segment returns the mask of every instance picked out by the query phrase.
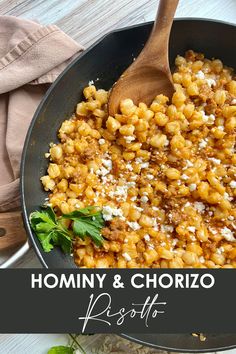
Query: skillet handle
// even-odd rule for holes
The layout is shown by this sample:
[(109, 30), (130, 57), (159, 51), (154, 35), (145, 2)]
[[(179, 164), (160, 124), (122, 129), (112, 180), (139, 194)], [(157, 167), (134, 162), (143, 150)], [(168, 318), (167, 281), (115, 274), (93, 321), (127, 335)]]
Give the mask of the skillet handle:
[(0, 213), (0, 251), (3, 250), (18, 246), (24, 243), (27, 239), (26, 232), (24, 228), (21, 212), (19, 211), (12, 211), (14, 212), (10, 212)]

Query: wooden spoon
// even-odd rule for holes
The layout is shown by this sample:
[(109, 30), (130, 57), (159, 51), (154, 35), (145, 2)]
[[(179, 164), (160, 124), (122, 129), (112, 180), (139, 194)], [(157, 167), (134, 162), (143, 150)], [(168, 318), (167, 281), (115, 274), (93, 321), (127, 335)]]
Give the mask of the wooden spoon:
[(155, 97), (157, 95), (162, 93), (170, 98), (174, 92), (174, 88), (169, 67), (168, 50), (169, 37), (174, 15), (178, 4), (178, 0), (160, 0), (156, 19), (150, 36), (145, 46), (137, 58), (121, 76), (114, 85), (109, 96), (108, 107), (109, 115), (113, 116), (118, 113), (120, 101), (126, 98), (131, 98), (135, 104), (143, 102), (149, 105)]
[(15, 212), (10, 212), (0, 213), (0, 251), (21, 245), (25, 242), (27, 238), (23, 223), (22, 216), (20, 211), (13, 211)]

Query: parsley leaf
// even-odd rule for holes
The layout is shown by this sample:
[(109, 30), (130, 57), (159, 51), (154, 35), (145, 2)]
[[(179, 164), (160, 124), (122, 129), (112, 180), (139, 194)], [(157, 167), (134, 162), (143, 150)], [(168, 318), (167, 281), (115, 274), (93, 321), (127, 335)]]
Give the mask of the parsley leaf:
[[(49, 252), (56, 246), (60, 246), (65, 253), (70, 253), (72, 248), (72, 240), (74, 236), (80, 236), (83, 240), (86, 236), (90, 236), (93, 241), (97, 246), (101, 246), (104, 240), (101, 234), (101, 230), (105, 223), (101, 211), (98, 207), (92, 206), (75, 211), (71, 213), (65, 214), (58, 218), (51, 207), (47, 206), (48, 207), (42, 207), (42, 211), (36, 211), (31, 213), (29, 218), (32, 229), (34, 230), (45, 252)], [(72, 227), (73, 233), (63, 225), (63, 219), (70, 219), (72, 222)]]
[(102, 217), (102, 213), (95, 207), (86, 207), (88, 208), (81, 209), (68, 214), (63, 215), (63, 218), (65, 218), (73, 220), (73, 232), (77, 235), (84, 239), (85, 236), (90, 236), (94, 242), (97, 246), (101, 246), (104, 240), (100, 232), (105, 223), (103, 218)]
[(71, 235), (69, 231), (60, 221), (56, 216), (52, 208), (51, 207), (47, 207), (40, 211), (36, 211), (31, 213), (29, 218), (31, 227), (35, 232), (45, 252), (50, 252), (54, 248), (54, 244), (60, 246), (65, 253), (71, 253), (72, 243)]
[(53, 347), (49, 350), (47, 354), (74, 354), (75, 352), (73, 348), (66, 346), (55, 346)]

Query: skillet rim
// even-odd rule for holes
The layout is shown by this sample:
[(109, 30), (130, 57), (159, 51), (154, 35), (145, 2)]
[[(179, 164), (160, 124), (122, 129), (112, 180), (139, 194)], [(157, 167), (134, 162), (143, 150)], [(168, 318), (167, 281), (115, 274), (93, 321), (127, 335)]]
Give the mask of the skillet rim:
[[(150, 21), (139, 24), (136, 24), (129, 26), (124, 27), (120, 29), (119, 28), (111, 31), (99, 38), (90, 46), (86, 49), (65, 68), (62, 72), (52, 84), (46, 92), (43, 98), (37, 108), (34, 114), (28, 129), (24, 143), (21, 160), (20, 171), (20, 186), (21, 204), (23, 215), (23, 220), (24, 224), (27, 234), (30, 238), (30, 242), (32, 243), (37, 256), (41, 263), (46, 269), (48, 266), (43, 256), (43, 250), (39, 249), (38, 245), (36, 244), (34, 236), (30, 226), (26, 209), (25, 191), (25, 172), (24, 174), (25, 168), (26, 156), (32, 131), (37, 120), (40, 112), (42, 108), (48, 97), (54, 89), (54, 88), (64, 75), (66, 73), (71, 69), (75, 63), (83, 57), (93, 48), (99, 43), (103, 41), (107, 37), (115, 33), (121, 32), (146, 25), (153, 24), (153, 21)], [(236, 24), (230, 22), (219, 20), (205, 18), (191, 17), (182, 17), (180, 18), (175, 18), (174, 21), (182, 22), (186, 21), (197, 21), (218, 23), (236, 28)]]
[[(119, 334), (119, 336), (126, 339), (139, 344), (157, 349), (179, 353), (179, 354), (184, 353), (212, 353), (220, 351), (229, 350), (236, 348), (236, 344), (231, 345), (212, 348), (202, 348), (198, 349), (192, 348), (193, 349), (180, 348), (170, 347), (162, 345), (150, 344), (150, 343), (143, 340), (140, 340), (135, 337), (130, 336), (132, 335), (121, 333), (123, 334)], [(184, 336), (188, 335), (193, 337), (191, 338), (195, 338), (189, 332), (189, 334), (181, 333), (177, 334), (175, 333), (173, 334), (163, 334), (160, 335), (174, 336)], [(206, 334), (206, 338), (210, 338), (211, 334)], [(201, 342), (199, 338), (196, 338), (199, 342), (199, 343), (203, 343), (205, 342)], [(153, 335), (157, 336), (161, 334), (158, 334), (153, 333)]]
[[(28, 149), (32, 131), (39, 116), (40, 112), (49, 96), (54, 89), (54, 88), (61, 79), (71, 68), (79, 60), (83, 57), (93, 48), (107, 37), (115, 33), (122, 32), (154, 23), (153, 21), (149, 21), (140, 24), (136, 24), (112, 30), (96, 40), (93, 44), (86, 49), (66, 67), (46, 92), (34, 114), (27, 132), (22, 153), (20, 172), (20, 186), (21, 202), (24, 226), (29, 237), (30, 241), (33, 245), (35, 253), (43, 266), (47, 269), (49, 268), (43, 256), (43, 250), (38, 247), (35, 240), (35, 236), (34, 236), (30, 226), (26, 209), (25, 190), (25, 168), (26, 156)], [(197, 349), (193, 348), (179, 348), (153, 344), (133, 337), (129, 334), (122, 334), (120, 336), (137, 343), (158, 349), (166, 350), (170, 351), (196, 353), (211, 352), (232, 349), (236, 347), (236, 337), (235, 340), (235, 344), (211, 348), (201, 348)], [(213, 19), (197, 17), (183, 17), (179, 18), (175, 18), (174, 21), (190, 21), (212, 22), (217, 24), (221, 24), (236, 28), (236, 24), (231, 22)], [(184, 336), (187, 334), (167, 334), (171, 336)]]

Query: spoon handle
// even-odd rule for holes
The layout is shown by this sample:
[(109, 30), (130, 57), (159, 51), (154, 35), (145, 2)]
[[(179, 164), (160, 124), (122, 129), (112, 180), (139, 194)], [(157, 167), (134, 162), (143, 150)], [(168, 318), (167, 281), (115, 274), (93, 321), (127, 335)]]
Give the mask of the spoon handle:
[(150, 59), (154, 59), (153, 65), (157, 66), (161, 68), (161, 65), (168, 63), (168, 49), (169, 37), (173, 21), (174, 16), (179, 0), (160, 0), (158, 9), (157, 14), (153, 28), (148, 40), (144, 48), (145, 48), (140, 55), (142, 59), (143, 53), (150, 63)]

